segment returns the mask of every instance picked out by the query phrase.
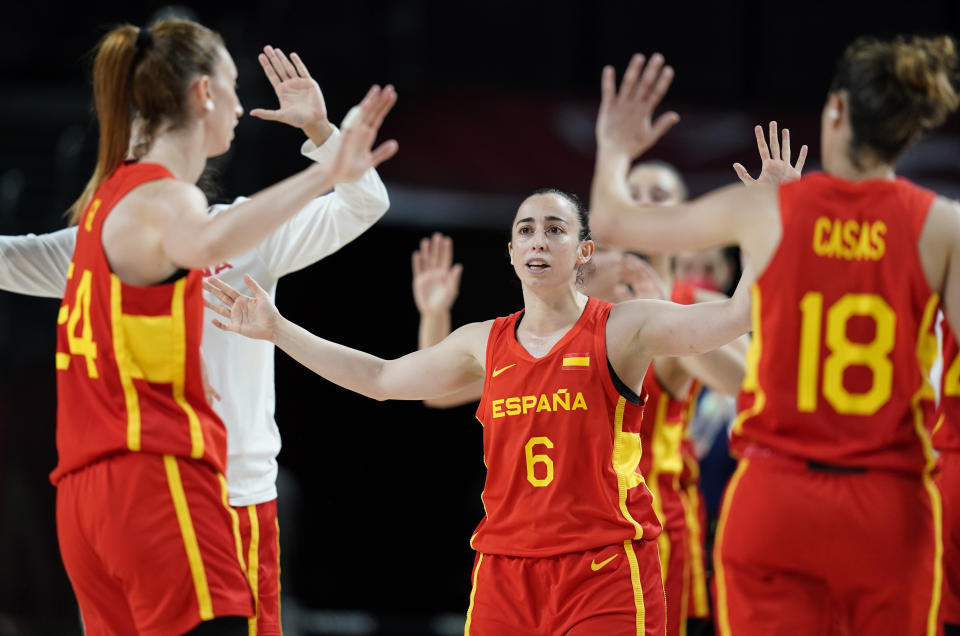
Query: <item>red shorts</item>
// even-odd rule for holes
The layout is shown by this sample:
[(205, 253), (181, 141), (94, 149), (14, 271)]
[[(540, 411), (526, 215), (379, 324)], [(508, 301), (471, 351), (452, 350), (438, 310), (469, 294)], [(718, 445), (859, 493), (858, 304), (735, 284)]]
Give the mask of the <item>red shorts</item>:
[(106, 459), (64, 477), (57, 487), (57, 529), (62, 559), (77, 597), (87, 636), (139, 634), (161, 636), (186, 633), (203, 621), (217, 617), (253, 615), (253, 604), (241, 554), (237, 518), (227, 501), (225, 479), (204, 462), (146, 453), (128, 453)]
[(680, 636), (686, 620), (690, 578), (689, 541), (685, 502), (679, 489), (679, 478), (675, 475), (658, 475), (656, 488), (651, 488), (654, 498), (654, 508), (663, 527), (663, 531), (656, 539), (666, 602), (666, 636)]
[(656, 544), (652, 541), (627, 541), (622, 544), (551, 557), (531, 558), (477, 554), (472, 577), (473, 585), (466, 621), (465, 636), (551, 636), (558, 634), (573, 636), (630, 636), (663, 635), (665, 627), (665, 606)]
[(825, 467), (813, 469), (803, 461), (774, 458), (742, 459), (725, 492), (716, 538), (715, 565), (717, 633), (721, 636), (763, 634), (929, 634), (936, 634), (941, 578), (940, 496), (930, 478), (882, 471), (853, 473)]
[(942, 620), (947, 623), (960, 625), (960, 452), (952, 451), (941, 451), (942, 471), (937, 480), (943, 499), (943, 523), (944, 545), (943, 561), (944, 571), (942, 603), (941, 612)]
[(242, 546), (247, 565), (247, 575), (253, 594), (256, 615), (250, 619), (250, 636), (280, 636), (282, 632), (280, 613), (280, 565), (279, 534), (276, 499), (264, 503), (235, 508), (239, 518)]

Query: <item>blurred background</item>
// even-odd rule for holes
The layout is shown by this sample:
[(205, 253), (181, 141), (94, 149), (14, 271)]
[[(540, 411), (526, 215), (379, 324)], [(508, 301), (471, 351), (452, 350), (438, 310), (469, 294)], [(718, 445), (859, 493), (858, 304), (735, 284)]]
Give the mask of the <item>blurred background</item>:
[[(683, 119), (649, 154), (677, 165), (693, 196), (736, 180), (730, 164), (740, 160), (755, 176), (760, 169), (752, 127), (774, 119), (791, 129), (794, 148), (811, 145), (807, 171), (818, 168), (819, 118), (835, 59), (857, 35), (960, 34), (960, 4), (955, 0), (900, 2), (773, 3), (766, 0), (730, 0), (714, 3), (583, 0), (454, 2), (439, 1), (307, 3), (275, 0), (175, 6), (222, 33), (240, 71), (239, 92), (244, 108), (275, 107), (275, 97), (255, 58), (265, 43), (299, 53), (324, 92), (331, 120), (339, 121), (372, 82), (396, 84), (400, 97), (384, 128), (384, 136), (398, 139), (401, 152), (380, 170), (393, 204), (384, 219), (352, 245), (281, 283), (277, 303), (286, 315), (321, 335), (390, 358), (416, 348), (417, 315), (410, 291), (410, 255), (421, 237), (438, 229), (454, 237), (455, 259), (465, 267), (454, 325), (516, 311), (523, 302), (506, 256), (510, 220), (523, 197), (539, 186), (559, 187), (587, 198), (591, 178), (600, 68), (610, 62), (621, 72), (632, 52), (662, 51), (678, 73), (665, 104)], [(279, 354), (277, 370), (277, 418), (284, 440), (279, 497), (286, 634), (462, 634), (473, 559), (467, 540), (483, 513), (479, 498), (484, 478), (480, 427), (470, 406), (444, 411), (428, 410), (418, 403), (378, 403), (335, 388)], [(4, 7), (0, 35), (0, 234), (40, 233), (64, 227), (64, 210), (76, 198), (94, 166), (96, 141), (89, 83), (90, 50), (110, 26), (123, 22), (144, 25), (166, 7), (163, 3), (102, 1), (97, 3), (18, 3)], [(79, 633), (76, 605), (58, 554), (54, 515), (55, 492), (46, 476), (55, 464), (55, 320), (59, 302), (0, 294), (0, 636)], [(252, 193), (304, 167), (300, 131), (244, 116), (229, 154), (217, 161), (221, 200)], [(960, 196), (960, 127), (955, 119), (917, 145), (902, 161), (899, 172), (946, 195)], [(705, 483), (719, 495), (723, 483)]]

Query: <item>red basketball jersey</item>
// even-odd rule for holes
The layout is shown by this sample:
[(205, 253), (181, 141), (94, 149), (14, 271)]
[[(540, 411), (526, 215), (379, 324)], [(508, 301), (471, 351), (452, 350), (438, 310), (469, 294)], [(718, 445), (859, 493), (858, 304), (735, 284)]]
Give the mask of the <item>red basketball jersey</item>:
[(684, 468), (681, 448), (690, 421), (695, 411), (697, 397), (701, 387), (695, 380), (683, 399), (675, 399), (662, 388), (655, 375), (653, 363), (648, 369), (643, 382), (645, 402), (642, 435), (645, 453), (641, 466), (641, 473), (646, 477), (653, 475), (669, 475), (679, 477)]
[[(683, 459), (681, 453), (681, 447), (686, 431), (695, 409), (695, 398), (699, 394), (700, 384), (694, 380), (684, 396), (676, 399), (663, 389), (655, 376), (655, 361), (649, 367), (644, 377), (643, 384), (645, 403), (643, 419), (642, 439), (645, 452), (641, 466), (641, 472), (646, 479), (652, 475), (661, 476), (666, 475), (678, 477), (683, 470)], [(685, 283), (675, 281), (671, 294), (671, 301), (681, 304), (692, 304), (694, 300), (694, 288)]]
[(942, 324), (943, 334), (943, 353), (944, 369), (941, 381), (940, 417), (937, 422), (934, 438), (934, 446), (939, 450), (960, 451), (960, 352), (956, 338), (945, 319)]
[(103, 223), (116, 203), (137, 186), (157, 179), (174, 178), (168, 170), (156, 164), (123, 163), (97, 190), (81, 219), (63, 303), (58, 316), (56, 366), (58, 373), (58, 414), (57, 443), (59, 462), (50, 479), (55, 483), (64, 475), (117, 452), (150, 452), (203, 460), (223, 472), (226, 453), (226, 434), (223, 424), (206, 402), (202, 381), (200, 355), (203, 304), (200, 272), (193, 271), (172, 283), (141, 287), (124, 284), (110, 269), (100, 240)]
[(581, 551), (634, 539), (654, 539), (661, 529), (652, 509), (651, 496), (640, 473), (642, 401), (630, 402), (618, 389), (606, 358), (605, 327), (612, 304), (590, 298), (579, 320), (543, 358), (533, 358), (514, 336), (523, 312), (496, 319), (490, 331), (486, 356), (486, 379), (477, 415), (484, 428), (484, 453), (487, 475), (482, 500), (486, 512), (470, 542), (472, 547), (482, 553), (529, 557), (541, 557)]
[(731, 448), (742, 453), (747, 447), (838, 466), (918, 471), (931, 470), (935, 462), (930, 441), (934, 412), (934, 393), (928, 374), (938, 352), (934, 326), (940, 299), (927, 285), (918, 252), (918, 239), (935, 195), (903, 179), (849, 182), (819, 172), (780, 187), (779, 194), (783, 238), (768, 267), (753, 285), (753, 335)]

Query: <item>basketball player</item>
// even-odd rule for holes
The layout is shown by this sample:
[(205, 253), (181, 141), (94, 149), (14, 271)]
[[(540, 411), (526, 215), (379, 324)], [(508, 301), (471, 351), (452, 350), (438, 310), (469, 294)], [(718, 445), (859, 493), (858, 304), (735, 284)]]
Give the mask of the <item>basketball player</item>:
[[(236, 511), (228, 505), (225, 479), (226, 437), (223, 424), (205, 399), (200, 354), (202, 319), (201, 269), (214, 267), (250, 250), (317, 196), (341, 182), (354, 181), (397, 150), (394, 142), (370, 151), (377, 129), (396, 98), (393, 89), (372, 88), (359, 108), (358, 121), (345, 130), (335, 157), (328, 165), (314, 165), (224, 213), (208, 216), (205, 198), (194, 185), (208, 158), (226, 152), (242, 109), (235, 93), (236, 69), (219, 35), (189, 20), (163, 20), (150, 29), (123, 25), (109, 32), (99, 43), (93, 70), (94, 92), (100, 135), (98, 162), (92, 179), (70, 212), (79, 229), (58, 321), (58, 465), (50, 477), (57, 488), (58, 537), (65, 566), (77, 597), (87, 634), (164, 634), (192, 632), (227, 634), (249, 633), (248, 619), (255, 611)], [(133, 161), (123, 161), (129, 150), (134, 109), (139, 123)]]
[(941, 381), (940, 414), (933, 438), (934, 446), (939, 453), (941, 469), (937, 482), (943, 498), (944, 568), (941, 614), (945, 636), (960, 636), (960, 353), (954, 333), (943, 323), (943, 344), (944, 372)]
[[(753, 338), (732, 445), (741, 462), (726, 491), (716, 542), (717, 624), (721, 634), (825, 633), (839, 626), (842, 634), (936, 634), (941, 575), (940, 497), (929, 476), (936, 461), (930, 443), (934, 394), (927, 375), (937, 353), (933, 325), (941, 297), (952, 328), (960, 322), (960, 211), (956, 204), (894, 176), (895, 159), (924, 131), (939, 125), (959, 104), (953, 78), (958, 58), (951, 38), (855, 41), (841, 57), (822, 115), (821, 146), (824, 171), (781, 186), (728, 187), (667, 211), (631, 202), (624, 177), (631, 161), (654, 143), (679, 118), (673, 113), (650, 118), (674, 75), (661, 56), (632, 58), (618, 93), (612, 68), (604, 69), (602, 103), (597, 125), (598, 153), (592, 204), (598, 237), (637, 249), (695, 249), (731, 243), (740, 244), (759, 274), (752, 290)], [(791, 158), (773, 134), (767, 156)]]
[[(745, 372), (743, 349), (732, 343), (702, 356), (658, 358), (643, 378), (647, 404), (641, 434), (644, 455), (639, 469), (653, 496), (652, 504), (663, 529), (657, 540), (666, 600), (668, 635), (685, 634), (687, 613), (701, 619), (708, 615), (697, 480), (690, 480), (681, 488), (680, 477), (686, 465), (681, 446), (702, 385), (694, 379), (698, 377), (722, 393), (736, 394)], [(438, 343), (451, 332), (450, 310), (457, 295), (462, 266), (452, 264), (452, 240), (437, 233), (423, 240), (412, 257), (414, 299), (420, 315), (419, 348)], [(694, 303), (694, 288), (675, 282), (664, 293), (657, 269), (670, 278), (670, 255), (651, 256), (652, 268), (635, 255), (607, 249), (595, 252), (582, 289), (585, 294), (613, 302), (642, 297), (668, 299), (685, 304)], [(686, 198), (685, 186), (677, 170), (662, 161), (638, 164), (629, 175), (631, 194), (638, 203), (674, 204)], [(429, 407), (444, 408), (479, 400), (484, 386), (481, 381), (465, 390), (424, 402)], [(691, 491), (698, 497), (690, 502)]]
[(486, 513), (471, 541), (477, 553), (466, 626), (466, 634), (663, 634), (665, 610), (655, 538), (661, 531), (640, 473), (641, 380), (653, 356), (695, 354), (715, 348), (744, 332), (749, 323), (745, 290), (726, 301), (685, 306), (648, 300), (612, 304), (584, 296), (576, 290), (578, 271), (594, 254), (585, 212), (574, 198), (555, 190), (530, 195), (517, 210), (508, 250), (523, 291), (524, 310), (503, 318), (464, 325), (438, 344), (394, 360), (385, 360), (321, 339), (281, 318), (268, 296), (249, 276), (246, 281), (256, 297), (246, 297), (213, 277), (206, 286), (222, 304), (207, 301), (227, 322), (216, 320), (216, 326), (256, 338), (269, 339), (301, 363), (332, 382), (375, 399), (424, 399), (446, 395), (484, 378), (483, 396), (477, 414), (484, 428), (484, 455), (488, 470), (483, 499)]
[[(280, 634), (279, 563), (276, 478), (280, 436), (274, 417), (273, 346), (230, 337), (209, 325), (203, 333), (203, 347), (211, 384), (224, 396), (212, 406), (227, 428), (228, 447), (226, 477), (229, 504), (237, 509), (244, 556), (256, 608), (255, 629), (251, 634), (268, 635)], [(203, 275), (214, 275), (239, 286), (244, 272), (255, 276), (274, 295), (278, 278), (322, 259), (362, 233), (381, 217), (389, 205), (386, 189), (373, 168), (355, 182), (337, 184), (332, 193), (319, 196), (255, 248), (232, 260), (203, 270)], [(259, 59), (279, 98), (279, 110), (254, 109), (250, 114), (300, 128), (309, 139), (303, 144), (303, 154), (318, 163), (330, 163), (340, 142), (340, 133), (329, 122), (322, 94), (297, 55), (291, 55), (302, 76), (283, 52), (267, 45)], [(77, 226), (42, 236), (0, 237), (0, 289), (29, 295), (62, 298), (77, 233)], [(231, 205), (213, 205), (208, 212), (213, 215), (225, 212)], [(237, 197), (232, 206), (249, 200)]]

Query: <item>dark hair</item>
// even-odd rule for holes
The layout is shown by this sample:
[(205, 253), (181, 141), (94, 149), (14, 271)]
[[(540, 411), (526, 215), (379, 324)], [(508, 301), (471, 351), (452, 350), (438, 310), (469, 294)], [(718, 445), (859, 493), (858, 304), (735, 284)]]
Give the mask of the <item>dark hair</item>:
[(924, 38), (899, 36), (889, 43), (872, 38), (860, 38), (848, 46), (839, 62), (830, 88), (831, 92), (847, 90), (849, 114), (853, 135), (848, 152), (853, 165), (862, 169), (863, 154), (873, 155), (882, 162), (893, 162), (922, 132), (939, 126), (960, 104), (958, 93), (958, 58), (955, 41), (947, 36)]
[(647, 160), (639, 160), (631, 166), (630, 172), (638, 168), (645, 167), (653, 167), (665, 170), (673, 175), (676, 179), (678, 190), (677, 195), (680, 203), (686, 201), (689, 195), (688, 189), (682, 176), (676, 167), (665, 161), (657, 159), (651, 159)]
[(558, 196), (566, 200), (574, 210), (578, 219), (580, 226), (578, 237), (579, 241), (591, 240), (588, 216), (588, 212), (579, 198), (574, 194), (570, 193), (554, 188), (544, 187), (546, 188), (539, 188), (529, 195), (530, 196), (549, 194)]
[(124, 25), (113, 29), (102, 38), (97, 47), (93, 67), (93, 83), (95, 107), (99, 128), (98, 158), (94, 172), (84, 191), (68, 210), (71, 224), (77, 223), (96, 189), (123, 161), (129, 150), (132, 122), (137, 116), (139, 140), (133, 154), (138, 157), (147, 153), (161, 124), (173, 129), (183, 126), (188, 118), (186, 94), (195, 75), (213, 75), (219, 50), (225, 44), (219, 34), (195, 22), (179, 19), (167, 19), (156, 23), (147, 31), (131, 25)]

